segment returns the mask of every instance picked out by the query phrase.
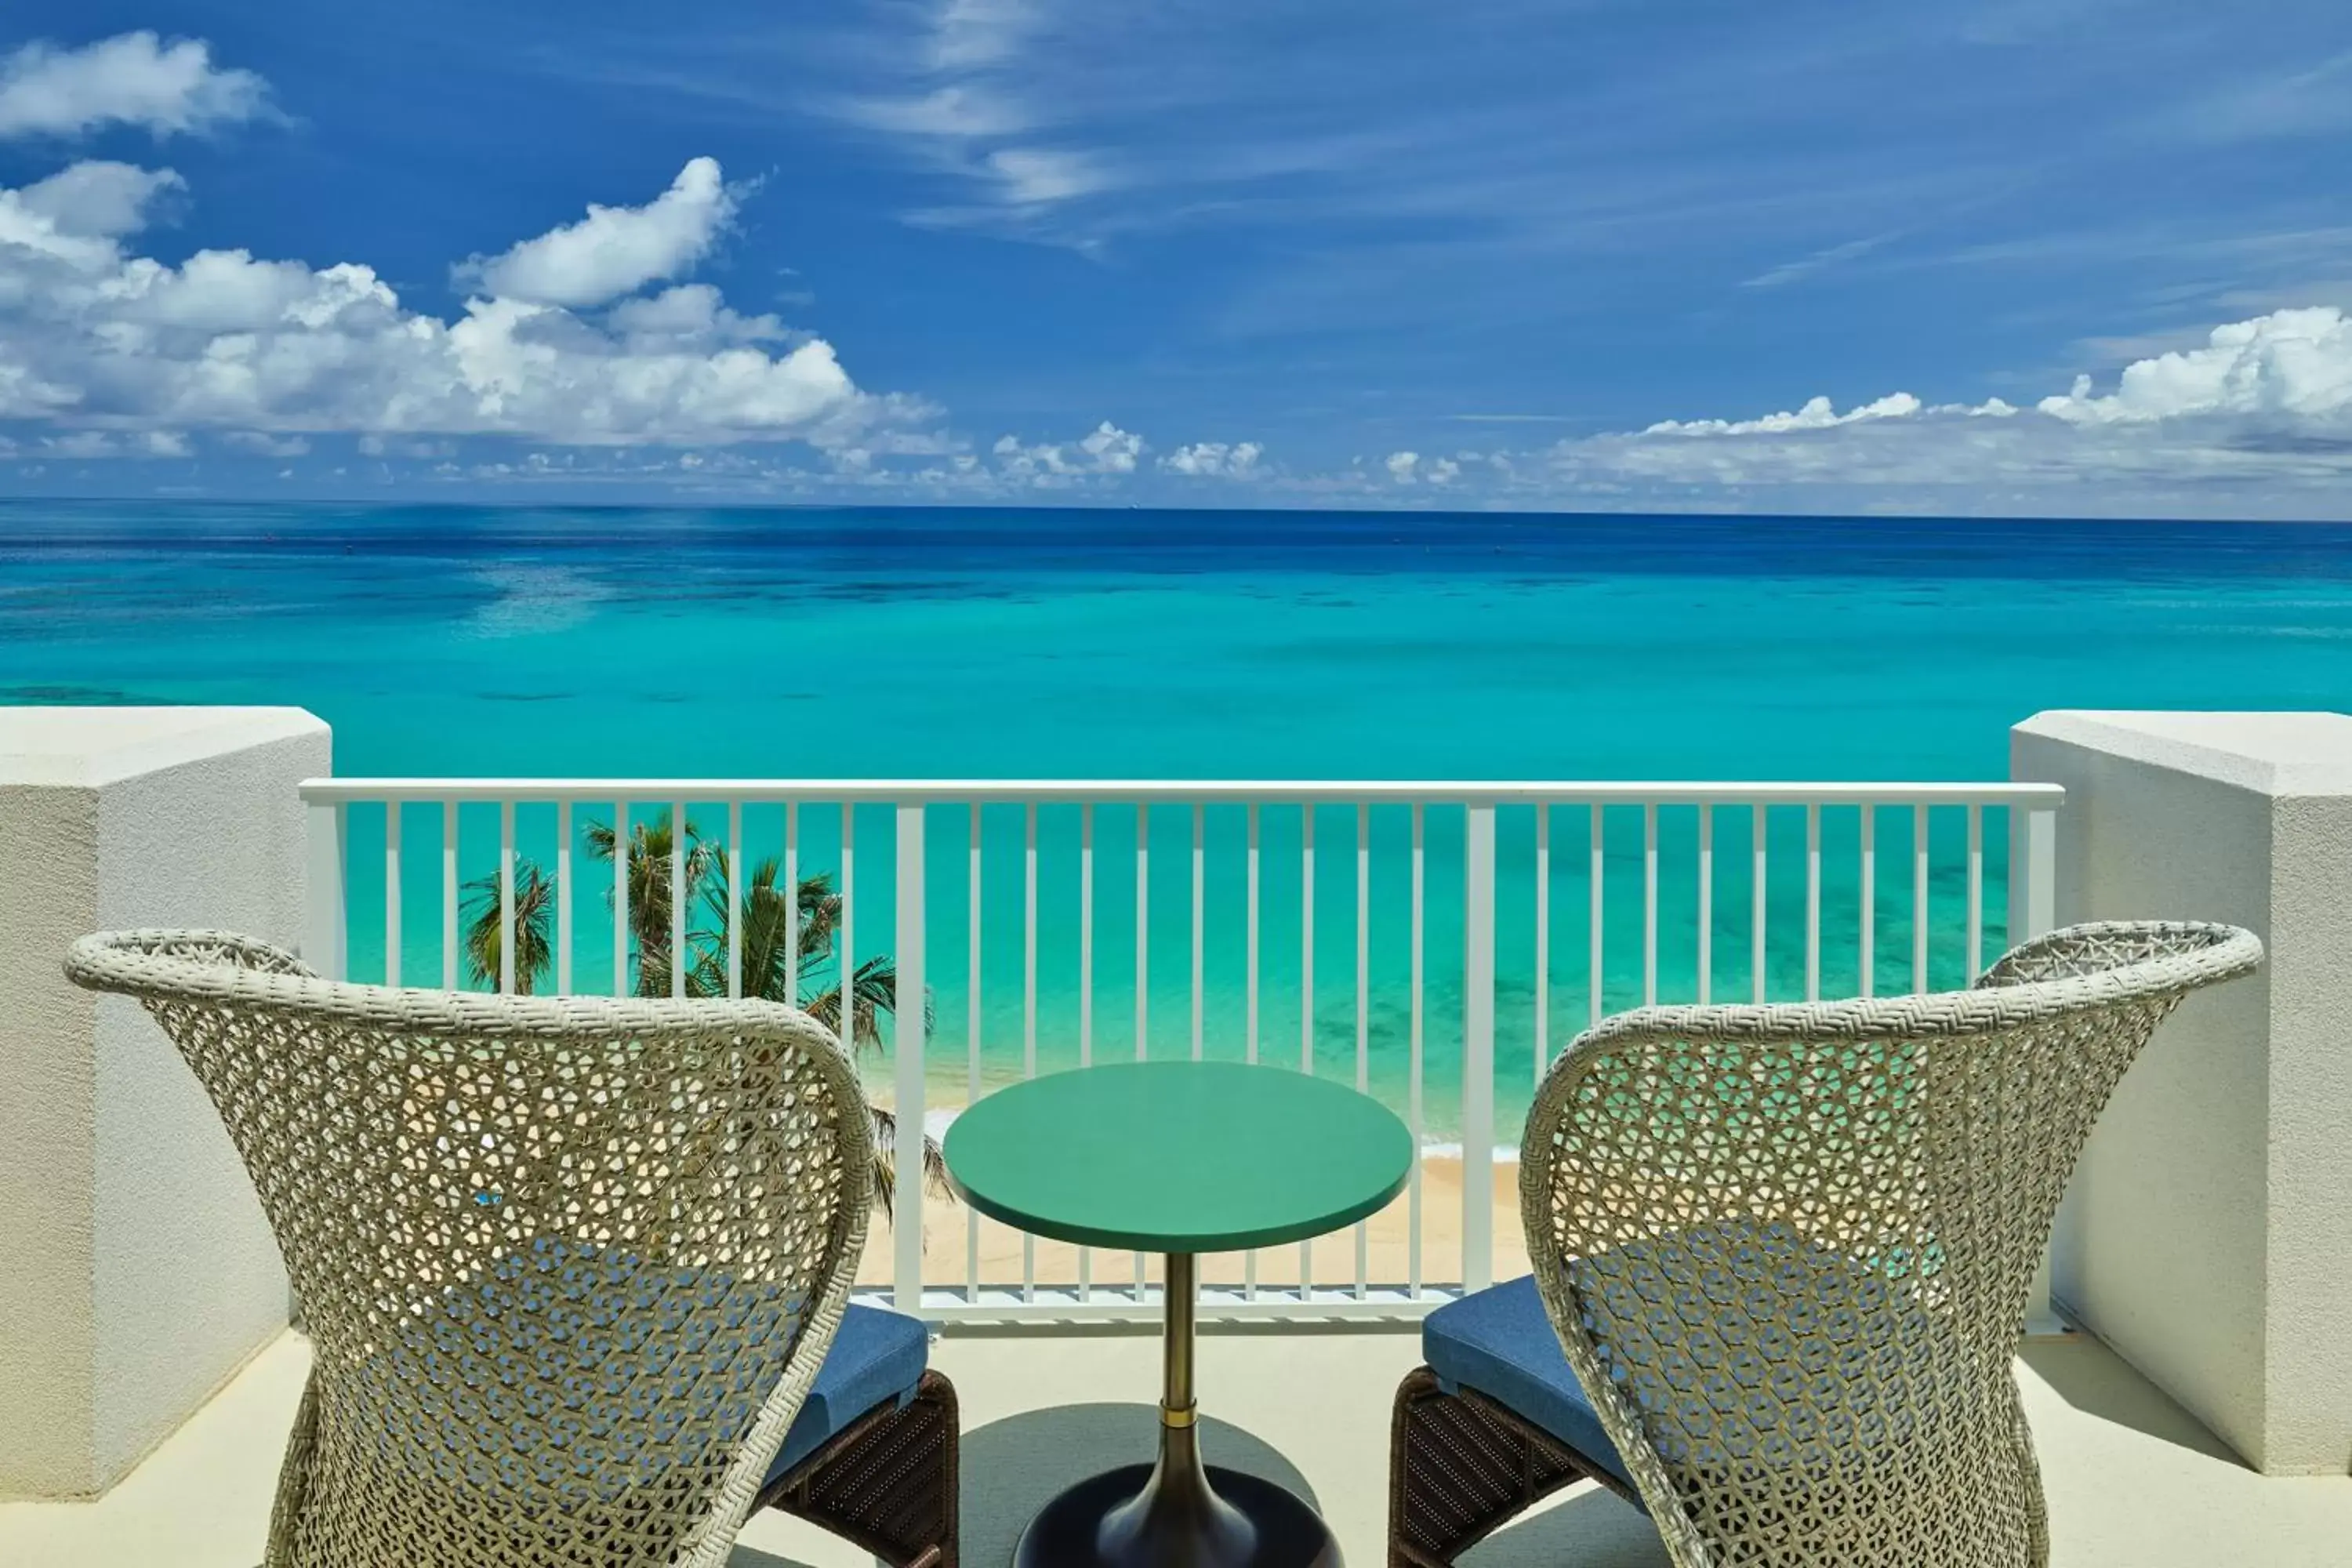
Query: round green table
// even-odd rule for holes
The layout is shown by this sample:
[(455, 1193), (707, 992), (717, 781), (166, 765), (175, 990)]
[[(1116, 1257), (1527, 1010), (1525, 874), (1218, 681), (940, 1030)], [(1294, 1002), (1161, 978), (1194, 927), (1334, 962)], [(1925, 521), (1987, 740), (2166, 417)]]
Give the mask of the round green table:
[(1192, 1378), (1196, 1255), (1297, 1241), (1342, 1227), (1376, 1212), (1404, 1188), (1412, 1159), (1412, 1138), (1397, 1116), (1349, 1087), (1279, 1068), (1171, 1060), (1108, 1065), (1044, 1076), (986, 1095), (950, 1124), (943, 1150), (953, 1184), (975, 1211), (1053, 1240), (1165, 1254), (1164, 1374), (1158, 1460), (1092, 1476), (1054, 1499), (1025, 1529), (1015, 1557), (1019, 1568), (1336, 1568), (1341, 1557), (1327, 1526), (1303, 1500), (1265, 1479), (1201, 1462)]

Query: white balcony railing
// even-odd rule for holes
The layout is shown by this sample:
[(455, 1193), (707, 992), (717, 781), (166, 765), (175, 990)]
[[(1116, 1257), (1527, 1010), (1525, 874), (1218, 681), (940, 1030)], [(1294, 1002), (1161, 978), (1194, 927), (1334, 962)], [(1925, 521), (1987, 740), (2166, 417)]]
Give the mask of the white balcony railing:
[[(1517, 1144), (1516, 1110), (1576, 1028), (1642, 1001), (1786, 998), (1960, 985), (2009, 940), (2049, 928), (2059, 788), (2037, 784), (1073, 782), (322, 779), (310, 781), (310, 962), (329, 975), (457, 986), (622, 992), (645, 986), (644, 960), (667, 953), (667, 991), (744, 991), (745, 897), (762, 860), (784, 888), (822, 873), (840, 897), (833, 941), (804, 955), (796, 922), (782, 944), (781, 993), (795, 997), (880, 958), (896, 963), (896, 994), (935, 1004), (929, 1037), (911, 1005), (883, 1022), (898, 1194), (920, 1192), (925, 1112), (967, 1103), (1010, 1076), (1174, 1050), (1340, 1072), (1394, 1104), (1422, 1140), (1460, 1147), (1460, 1215), (1426, 1214), (1419, 1171), (1404, 1200), (1402, 1268), (1377, 1270), (1360, 1225), (1351, 1271), (1300, 1255), (1296, 1281), (1262, 1282), (1255, 1255), (1202, 1294), (1205, 1315), (1406, 1315), (1492, 1279), (1497, 1253), (1496, 1141)], [(1113, 1284), (1079, 1251), (1074, 1278), (1040, 1279), (1036, 1248), (1024, 1246), (1020, 1278), (984, 1278), (978, 1216), (930, 1220), (966, 1227), (962, 1268), (930, 1265), (911, 1196), (891, 1233), (886, 1293), (898, 1307), (937, 1317), (1108, 1317), (1152, 1310), (1143, 1259)], [(630, 857), (591, 855), (590, 826), (667, 831), (667, 940), (631, 919)], [(517, 974), (518, 921), (550, 927), (546, 973)], [(497, 973), (469, 973), (464, 927), (495, 918)]]

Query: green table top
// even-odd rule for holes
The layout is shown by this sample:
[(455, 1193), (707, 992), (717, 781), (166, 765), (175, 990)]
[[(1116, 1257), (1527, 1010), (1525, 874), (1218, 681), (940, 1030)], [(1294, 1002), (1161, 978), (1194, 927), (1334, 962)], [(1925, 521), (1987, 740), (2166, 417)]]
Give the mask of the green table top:
[(1276, 1067), (1179, 1060), (1108, 1065), (1046, 1075), (990, 1093), (955, 1119), (945, 1138), (944, 1155), (954, 1184), (975, 1210), (1034, 1234), (1076, 1243), (1165, 1253), (1227, 1251), (1305, 1238), (1342, 1227), (1381, 1209), (1406, 1184), (1412, 1155), (1411, 1135), (1396, 1115), (1349, 1086)]

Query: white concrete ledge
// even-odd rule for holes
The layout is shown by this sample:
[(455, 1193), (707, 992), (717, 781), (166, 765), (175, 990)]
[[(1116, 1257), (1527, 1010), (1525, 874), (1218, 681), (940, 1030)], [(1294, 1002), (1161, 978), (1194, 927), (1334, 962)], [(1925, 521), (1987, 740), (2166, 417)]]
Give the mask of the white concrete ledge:
[(110, 1487), (285, 1325), (285, 1276), (251, 1185), (212, 1106), (168, 1040), (131, 1000), (78, 991), (61, 972), (66, 945), (90, 930), (139, 926), (222, 926), (291, 944), (302, 929), (305, 881), (300, 781), (331, 764), (328, 727), (299, 709), (0, 709), (0, 1496), (93, 1496)]
[(2269, 959), (2258, 975), (2189, 998), (2121, 1084), (2088, 1145), (2063, 1214), (2052, 1262), (2056, 1300), (2266, 1473), (2343, 1475), (2352, 1468), (2352, 717), (2335, 713), (2052, 712), (2016, 727), (2012, 777), (2064, 785), (2055, 890), (2057, 921), (2192, 917), (2244, 925), (2264, 939)]

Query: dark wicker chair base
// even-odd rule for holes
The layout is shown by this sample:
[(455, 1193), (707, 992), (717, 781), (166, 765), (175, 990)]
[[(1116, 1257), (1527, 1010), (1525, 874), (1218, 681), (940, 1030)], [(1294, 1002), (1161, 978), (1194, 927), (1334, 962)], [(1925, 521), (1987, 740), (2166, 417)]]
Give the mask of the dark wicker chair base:
[(1502, 1405), (1467, 1388), (1449, 1394), (1429, 1366), (1410, 1373), (1398, 1389), (1391, 1429), (1389, 1568), (1449, 1568), (1457, 1555), (1550, 1493), (1588, 1478), (1638, 1503), (1627, 1488), (1596, 1464)]
[(773, 1507), (804, 1519), (866, 1550), (895, 1568), (956, 1568), (960, 1550), (958, 1402), (951, 1384), (939, 1373), (927, 1371), (906, 1407), (881, 1406), (853, 1424), (761, 1493), (756, 1506)]

